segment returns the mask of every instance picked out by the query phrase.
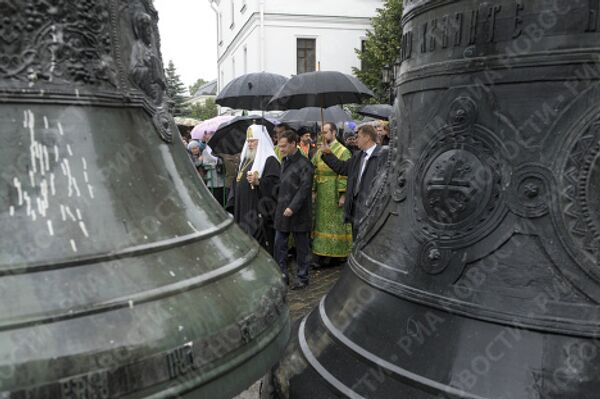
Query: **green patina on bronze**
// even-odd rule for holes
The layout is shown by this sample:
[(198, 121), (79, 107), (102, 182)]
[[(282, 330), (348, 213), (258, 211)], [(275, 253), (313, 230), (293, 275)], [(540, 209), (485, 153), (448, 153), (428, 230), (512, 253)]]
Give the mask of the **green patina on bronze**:
[(274, 261), (254, 241), (244, 235), (214, 201), (194, 171), (168, 112), (156, 24), (157, 16), (150, 2), (115, 0), (89, 2), (72, 0), (59, 3), (48, 1), (28, 1), (15, 7), (12, 2), (0, 2), (3, 15), (9, 16), (14, 26), (0, 28), (0, 164), (0, 310), (0, 396), (12, 398), (163, 397), (183, 396), (225, 398), (233, 396), (258, 379), (278, 358), (289, 336), (289, 321), (284, 288)]

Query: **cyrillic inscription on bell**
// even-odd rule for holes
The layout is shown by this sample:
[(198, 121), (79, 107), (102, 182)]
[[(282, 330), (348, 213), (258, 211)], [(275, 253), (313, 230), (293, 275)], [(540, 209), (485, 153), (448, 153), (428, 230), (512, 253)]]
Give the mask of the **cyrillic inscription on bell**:
[(301, 324), (295, 340), (296, 348), (272, 378), (277, 391), (288, 392), (291, 398), (320, 397), (383, 398), (562, 398), (595, 398), (600, 387), (599, 303), (600, 292), (598, 192), (600, 188), (600, 97), (597, 50), (599, 1), (448, 1), (412, 0), (404, 2), (401, 70), (396, 80), (390, 166), (374, 193), (350, 262), (340, 281)]
[(180, 141), (170, 139), (178, 132), (167, 109), (168, 102), (157, 28), (157, 15), (150, 0), (92, 0), (0, 1), (0, 327), (0, 396), (8, 398), (102, 398), (154, 396), (232, 397), (261, 377), (269, 366), (276, 362), (289, 337), (289, 321), (282, 280), (271, 258), (235, 226), (202, 185)]

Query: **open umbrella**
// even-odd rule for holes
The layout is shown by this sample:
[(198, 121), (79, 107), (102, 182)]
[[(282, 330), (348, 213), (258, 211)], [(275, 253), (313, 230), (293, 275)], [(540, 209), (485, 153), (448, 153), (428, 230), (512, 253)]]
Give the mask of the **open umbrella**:
[(288, 79), (283, 76), (266, 72), (252, 73), (243, 75), (233, 80), (226, 85), (216, 98), (216, 103), (222, 106), (226, 106), (231, 108), (251, 110), (268, 110), (268, 104), (272, 97), (277, 91)]
[(361, 108), (357, 113), (365, 116), (383, 120), (389, 120), (390, 117), (393, 111), (393, 107), (388, 104), (369, 104), (371, 105), (366, 105)]
[[(306, 122), (313, 124), (316, 122), (321, 121), (321, 109), (318, 107), (307, 107), (296, 110), (288, 110), (280, 119), (282, 123)], [(337, 124), (344, 122), (350, 121), (353, 119), (339, 106), (333, 106), (323, 110), (323, 117), (324, 121), (330, 121)]]
[(311, 106), (325, 108), (336, 105), (354, 103), (361, 103), (365, 100), (373, 96), (373, 92), (368, 88), (358, 79), (350, 75), (334, 71), (317, 71), (294, 76), (283, 85), (272, 98), (269, 107), (273, 109), (297, 109)]
[(203, 140), (206, 134), (210, 134), (216, 132), (216, 131), (220, 125), (233, 119), (234, 116), (225, 115), (221, 115), (204, 121), (199, 124), (195, 126), (191, 133), (192, 139), (199, 140)]
[(296, 109), (313, 106), (321, 108), (321, 126), (325, 121), (323, 108), (327, 108), (331, 106), (352, 103), (360, 103), (374, 95), (372, 91), (364, 85), (361, 81), (354, 77), (340, 72), (332, 71), (317, 71), (294, 76), (284, 84), (274, 96), (269, 104), (270, 109)]
[(211, 148), (213, 153), (218, 154), (225, 154), (234, 155), (240, 153), (246, 140), (246, 133), (249, 126), (253, 124), (260, 124), (265, 126), (270, 134), (277, 123), (276, 120), (255, 115), (250, 116), (239, 116), (220, 126), (207, 144)]

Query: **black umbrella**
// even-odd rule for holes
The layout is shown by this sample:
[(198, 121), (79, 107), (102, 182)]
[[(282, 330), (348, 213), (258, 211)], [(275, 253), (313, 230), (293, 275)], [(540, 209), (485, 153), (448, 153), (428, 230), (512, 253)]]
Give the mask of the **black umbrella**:
[(313, 135), (320, 131), (320, 122), (312, 121), (290, 121), (284, 123), (297, 132), (301, 136), (301, 132), (310, 131), (312, 136)]
[[(304, 122), (311, 124), (321, 121), (321, 109), (318, 107), (306, 107), (301, 109), (286, 111), (280, 119), (284, 123)], [(329, 121), (337, 124), (343, 122), (351, 121), (353, 119), (339, 106), (333, 106), (323, 110), (323, 117), (324, 121)]]
[(392, 105), (386, 104), (373, 104), (369, 105), (364, 105), (357, 113), (365, 116), (385, 120), (389, 120), (390, 116), (392, 115), (393, 109)]
[(325, 108), (336, 105), (352, 103), (360, 103), (364, 100), (373, 97), (373, 92), (364, 85), (361, 81), (354, 77), (340, 72), (330, 71), (317, 71), (294, 76), (281, 87), (273, 97), (268, 106), (272, 109), (297, 109), (311, 106), (316, 107)]
[(271, 73), (262, 72), (260, 73), (252, 73), (243, 75), (233, 80), (226, 85), (216, 98), (216, 103), (222, 106), (226, 106), (231, 108), (251, 110), (267, 110), (269, 102), (274, 94), (288, 79), (283, 76)]
[(226, 154), (233, 155), (241, 153), (246, 139), (247, 128), (253, 124), (260, 124), (265, 126), (270, 134), (272, 131), (277, 121), (267, 118), (262, 118), (261, 116), (253, 115), (251, 116), (239, 116), (224, 124), (220, 125), (212, 137), (207, 143), (215, 154)]

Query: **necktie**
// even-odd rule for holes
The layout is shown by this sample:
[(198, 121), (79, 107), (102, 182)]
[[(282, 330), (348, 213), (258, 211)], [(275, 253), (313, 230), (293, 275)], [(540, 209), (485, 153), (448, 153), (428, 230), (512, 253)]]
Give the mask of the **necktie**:
[(357, 182), (357, 193), (362, 181), (362, 178), (365, 168), (368, 158), (368, 153), (362, 150), (361, 154), (360, 171), (359, 176)]

